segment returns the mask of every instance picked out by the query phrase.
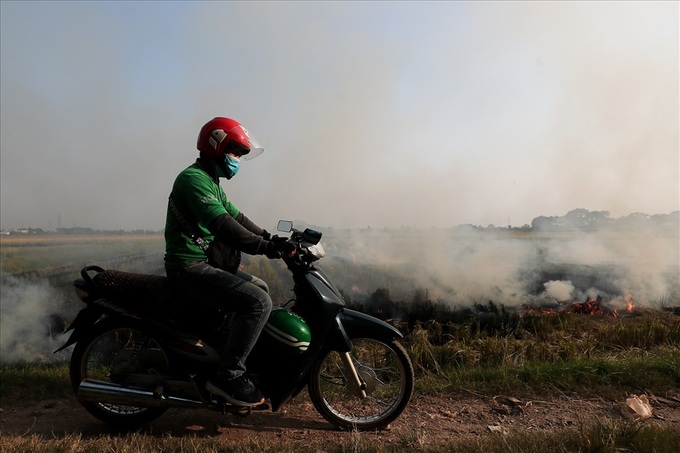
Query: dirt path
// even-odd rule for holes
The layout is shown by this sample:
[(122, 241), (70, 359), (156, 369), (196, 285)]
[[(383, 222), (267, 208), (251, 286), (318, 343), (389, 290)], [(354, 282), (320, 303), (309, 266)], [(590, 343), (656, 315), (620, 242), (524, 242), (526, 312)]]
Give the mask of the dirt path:
[[(395, 441), (405, 437), (418, 438), (430, 445), (442, 444), (453, 436), (468, 435), (481, 435), (495, 431), (505, 432), (577, 428), (605, 418), (623, 420), (622, 402), (562, 397), (558, 399), (522, 400), (510, 397), (484, 398), (457, 398), (416, 395), (405, 412), (390, 428), (370, 435), (385, 441)], [(318, 415), (306, 397), (300, 396), (277, 413), (267, 411), (255, 412), (248, 416), (224, 415), (206, 410), (192, 410), (172, 409), (156, 421), (145, 426), (140, 433), (156, 436), (257, 436), (303, 444), (311, 440), (315, 442), (337, 439), (348, 435), (335, 429)], [(50, 400), (25, 404), (2, 404), (0, 435), (21, 435), (36, 434), (50, 438), (79, 432), (84, 438), (119, 434), (91, 416), (73, 400)], [(662, 397), (648, 397), (654, 415), (645, 422), (680, 427), (680, 392)]]

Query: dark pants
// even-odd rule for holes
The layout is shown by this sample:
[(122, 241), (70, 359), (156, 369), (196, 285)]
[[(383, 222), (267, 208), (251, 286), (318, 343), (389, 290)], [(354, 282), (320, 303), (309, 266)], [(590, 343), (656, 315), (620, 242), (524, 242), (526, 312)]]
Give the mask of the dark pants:
[(245, 362), (266, 323), (272, 308), (272, 302), (265, 282), (245, 272), (239, 271), (235, 274), (210, 266), (205, 262), (199, 261), (179, 270), (167, 271), (170, 286), (190, 296), (190, 300), (200, 301), (200, 303), (232, 313), (228, 337), (224, 339), (226, 345), (221, 354), (221, 363), (217, 373), (219, 378), (228, 379), (240, 376), (246, 371)]

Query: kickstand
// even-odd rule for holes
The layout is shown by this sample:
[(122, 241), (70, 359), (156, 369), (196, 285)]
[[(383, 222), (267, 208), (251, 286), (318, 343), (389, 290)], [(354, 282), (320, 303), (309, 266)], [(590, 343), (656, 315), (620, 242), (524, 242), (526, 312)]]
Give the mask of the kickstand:
[(251, 414), (253, 409), (250, 407), (246, 407), (230, 405), (223, 402), (220, 403), (220, 407), (222, 415), (233, 414), (242, 417), (246, 417)]

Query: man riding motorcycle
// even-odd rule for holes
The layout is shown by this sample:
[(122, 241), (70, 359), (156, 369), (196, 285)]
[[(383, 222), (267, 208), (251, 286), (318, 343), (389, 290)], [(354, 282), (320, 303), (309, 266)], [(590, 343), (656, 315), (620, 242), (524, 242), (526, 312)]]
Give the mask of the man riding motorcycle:
[[(241, 406), (254, 406), (264, 402), (263, 396), (246, 375), (245, 361), (263, 329), (272, 307), (267, 285), (264, 281), (239, 269), (240, 252), (277, 258), (295, 253), (294, 246), (270, 234), (250, 220), (229, 200), (219, 183), (219, 178), (232, 179), (238, 171), (241, 159), (248, 159), (261, 154), (263, 150), (238, 121), (223, 117), (216, 117), (205, 124), (199, 132), (197, 143), (199, 158), (178, 175), (174, 182), (168, 205), (165, 230), (166, 251), (165, 266), (170, 285), (196, 302), (196, 307), (200, 310), (202, 306), (218, 308), (233, 313), (221, 357), (221, 362), (216, 374), (209, 379), (206, 385), (208, 391), (223, 398), (229, 403)], [(205, 254), (211, 250), (206, 245), (222, 243), (222, 257), (227, 256), (227, 263), (219, 266)]]

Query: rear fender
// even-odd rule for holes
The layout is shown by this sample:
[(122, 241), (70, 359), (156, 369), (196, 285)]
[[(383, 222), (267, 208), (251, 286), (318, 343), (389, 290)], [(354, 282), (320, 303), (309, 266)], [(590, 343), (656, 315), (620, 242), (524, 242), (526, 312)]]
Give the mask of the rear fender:
[(65, 333), (72, 330), (73, 331), (66, 343), (53, 353), (57, 353), (79, 341), (88, 330), (92, 326), (100, 319), (103, 314), (101, 310), (93, 308), (92, 306), (88, 306), (79, 312), (76, 317), (65, 331)]

